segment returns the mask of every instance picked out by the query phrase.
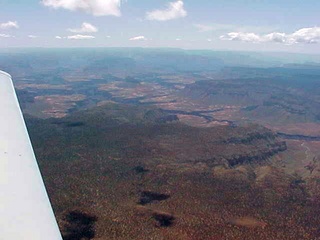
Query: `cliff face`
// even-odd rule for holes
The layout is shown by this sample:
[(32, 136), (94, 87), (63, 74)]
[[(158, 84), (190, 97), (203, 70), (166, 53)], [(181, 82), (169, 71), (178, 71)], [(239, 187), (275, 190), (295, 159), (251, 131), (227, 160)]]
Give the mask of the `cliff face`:
[[(57, 121), (47, 120), (34, 123), (37, 131), (32, 133), (40, 135), (38, 139), (42, 139), (46, 136), (52, 136), (45, 139), (50, 146), (50, 140), (58, 145), (54, 149), (60, 148), (68, 150), (92, 152), (93, 157), (98, 149), (104, 149), (112, 153), (112, 158), (137, 159), (144, 161), (151, 162), (156, 159), (164, 164), (194, 164), (203, 163), (210, 167), (221, 165), (228, 167), (262, 161), (286, 149), (286, 144), (278, 139), (274, 133), (260, 125), (250, 125), (239, 127), (222, 126), (211, 128), (196, 128), (184, 125), (178, 122), (178, 118), (174, 115), (167, 114), (161, 110), (123, 105), (112, 104), (92, 110), (78, 113)], [(64, 152), (57, 154), (63, 158)], [(63, 140), (58, 141), (59, 137)], [(42, 141), (39, 145), (43, 145)]]
[[(163, 154), (171, 157), (175, 163), (195, 163), (193, 164), (204, 163), (210, 167), (220, 165), (227, 167), (233, 167), (237, 165), (254, 163), (263, 161), (287, 149), (286, 143), (278, 139), (276, 135), (267, 129), (257, 125), (249, 125), (245, 127), (219, 127), (202, 129), (200, 128), (192, 128), (177, 124), (170, 130), (170, 134), (155, 135), (148, 143), (158, 148), (153, 150), (157, 154)], [(157, 130), (164, 132), (169, 130), (164, 126)]]
[(244, 153), (236, 154), (226, 157), (226, 162), (229, 167), (233, 167), (237, 165), (258, 162), (265, 160), (283, 151), (287, 150), (287, 146), (285, 141), (280, 141), (274, 133), (268, 130), (262, 128), (254, 132), (250, 132), (239, 137), (232, 137), (224, 141), (224, 143), (234, 145), (243, 145), (244, 148), (250, 148), (250, 150), (253, 145), (257, 148)]
[(233, 166), (244, 164), (258, 162), (265, 160), (277, 154), (286, 150), (287, 150), (287, 146), (285, 142), (275, 142), (274, 144), (270, 144), (269, 146), (264, 148), (258, 149), (249, 153), (241, 155), (234, 155), (229, 158), (226, 159), (229, 167), (235, 167)]
[(318, 94), (315, 94), (314, 90), (306, 89), (307, 84), (317, 89), (319, 84), (305, 82), (305, 86), (294, 85), (305, 81), (290, 81), (290, 85), (281, 78), (254, 78), (252, 79), (239, 79), (204, 81), (199, 81), (193, 84), (188, 85), (185, 89), (181, 90), (180, 95), (185, 98), (198, 101), (209, 104), (227, 105), (242, 106), (242, 110), (239, 114), (252, 120), (263, 120), (268, 119), (275, 122), (302, 122), (306, 121), (319, 122), (319, 106)]

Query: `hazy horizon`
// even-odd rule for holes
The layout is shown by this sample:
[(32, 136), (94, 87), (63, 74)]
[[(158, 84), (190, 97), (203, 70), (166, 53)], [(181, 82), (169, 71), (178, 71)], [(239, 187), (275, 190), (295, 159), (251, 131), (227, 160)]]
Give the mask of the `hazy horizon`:
[(200, 0), (196, 2), (176, 0), (147, 1), (143, 0), (136, 3), (130, 1), (112, 0), (93, 0), (89, 2), (78, 0), (69, 1), (65, 0), (17, 0), (13, 1), (1, 0), (0, 33), (0, 48), (25, 47), (136, 47), (163, 48), (202, 49), (229, 51), (247, 51), (312, 53), (319, 52), (320, 30), (318, 26), (318, 11), (320, 3), (314, 0), (306, 2), (284, 0), (280, 2), (273, 0), (265, 2), (249, 0), (237, 0), (230, 3), (220, 0), (214, 1)]

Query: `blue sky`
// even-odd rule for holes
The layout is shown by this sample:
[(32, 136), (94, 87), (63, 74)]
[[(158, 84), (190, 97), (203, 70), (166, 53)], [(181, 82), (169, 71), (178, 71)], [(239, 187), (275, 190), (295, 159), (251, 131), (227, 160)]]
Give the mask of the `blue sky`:
[(0, 0), (0, 48), (13, 47), (174, 47), (190, 49), (232, 50), (253, 51), (275, 51), (319, 53), (320, 47), (320, 27), (319, 21), (320, 1), (314, 0), (216, 0), (110, 0)]

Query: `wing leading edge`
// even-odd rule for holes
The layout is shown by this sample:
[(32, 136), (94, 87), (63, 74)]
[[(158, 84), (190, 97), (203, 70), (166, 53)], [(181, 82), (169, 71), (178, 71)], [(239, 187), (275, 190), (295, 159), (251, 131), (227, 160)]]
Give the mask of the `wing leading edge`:
[(24, 121), (12, 82), (10, 74), (0, 71), (0, 240), (62, 240), (54, 215), (36, 160)]

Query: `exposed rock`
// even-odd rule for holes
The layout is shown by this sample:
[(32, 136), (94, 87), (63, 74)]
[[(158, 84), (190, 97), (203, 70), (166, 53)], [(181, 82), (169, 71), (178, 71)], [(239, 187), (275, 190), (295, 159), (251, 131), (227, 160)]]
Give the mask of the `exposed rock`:
[(260, 132), (249, 133), (248, 135), (241, 138), (239, 138), (233, 137), (228, 139), (224, 141), (227, 144), (251, 144), (253, 141), (262, 139), (267, 140), (274, 140), (275, 138), (275, 134), (274, 134), (270, 131), (265, 131), (267, 132), (258, 133)]
[(243, 166), (239, 166), (235, 168), (227, 168), (223, 166), (218, 166), (213, 168), (213, 173), (214, 177), (223, 179), (226, 178), (232, 178), (240, 180), (246, 181), (250, 179), (255, 177), (253, 172), (249, 170)]
[(268, 224), (264, 222), (254, 218), (250, 217), (244, 217), (240, 218), (236, 218), (229, 221), (230, 224), (243, 227), (250, 228), (265, 228), (267, 225)]
[(287, 150), (287, 146), (285, 142), (278, 142), (271, 145), (267, 148), (260, 150), (254, 151), (249, 154), (243, 155), (234, 155), (230, 158), (226, 159), (230, 167), (234, 167), (234, 166), (246, 163), (249, 163), (257, 161), (265, 160), (277, 154), (286, 150)]
[(165, 116), (157, 119), (156, 122), (159, 123), (167, 123), (172, 122), (179, 121), (179, 119), (177, 115), (167, 115), (169, 116)]

